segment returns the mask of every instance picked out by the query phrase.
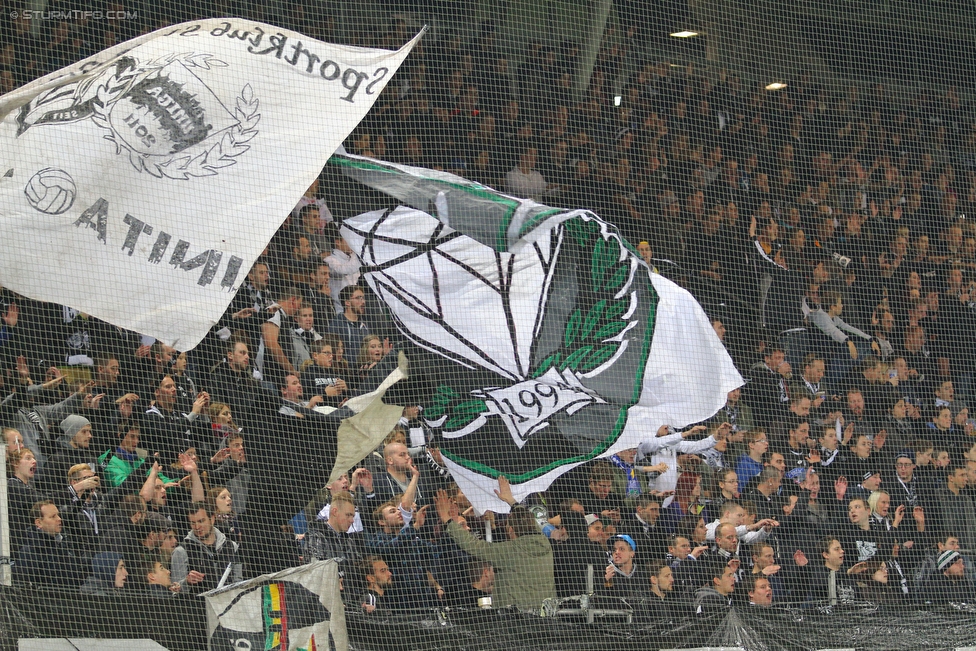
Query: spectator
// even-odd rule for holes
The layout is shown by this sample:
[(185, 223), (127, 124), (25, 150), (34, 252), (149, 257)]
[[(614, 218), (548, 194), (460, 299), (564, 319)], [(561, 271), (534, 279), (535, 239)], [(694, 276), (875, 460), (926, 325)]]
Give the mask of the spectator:
[(651, 599), (653, 604), (652, 611), (655, 615), (659, 615), (661, 608), (666, 612), (673, 612), (674, 608), (673, 590), (674, 584), (673, 570), (662, 560), (655, 560), (648, 563), (647, 570), (650, 582), (650, 593), (658, 599)]
[(599, 515), (602, 521), (616, 525), (620, 522), (624, 509), (624, 500), (621, 494), (613, 492), (614, 482), (614, 476), (611, 466), (601, 461), (596, 463), (591, 467), (587, 484), (588, 491), (584, 493), (580, 500), (586, 513), (594, 513)]
[[(108, 486), (114, 488), (124, 482), (131, 474), (145, 463), (145, 457), (140, 455), (139, 443), (140, 439), (140, 425), (135, 421), (119, 424), (118, 443), (114, 450), (110, 448), (98, 458), (99, 466), (102, 470)], [(143, 449), (142, 454), (146, 454)]]
[(747, 580), (744, 587), (749, 599), (749, 605), (764, 608), (772, 607), (774, 597), (774, 593), (770, 578), (762, 575), (754, 575)]
[(25, 543), (32, 523), (30, 515), (33, 505), (40, 500), (40, 495), (34, 487), (34, 478), (37, 467), (37, 462), (32, 451), (25, 447), (13, 448), (8, 443), (7, 452), (8, 500), (9, 513), (10, 549), (15, 554)]
[(309, 555), (314, 559), (323, 560), (333, 558), (348, 561), (355, 561), (361, 556), (356, 548), (358, 538), (351, 535), (350, 530), (356, 516), (356, 508), (355, 501), (352, 495), (344, 491), (340, 491), (333, 494), (328, 519), (324, 521), (315, 520), (311, 523), (306, 543)]
[(64, 480), (69, 469), (79, 464), (87, 465), (93, 472), (98, 466), (97, 458), (90, 446), (92, 438), (92, 430), (90, 421), (82, 416), (71, 414), (61, 421), (60, 428), (63, 434), (58, 440), (60, 451), (55, 454), (48, 460), (40, 477), (41, 489), (45, 494), (60, 496), (64, 490)]
[(641, 552), (638, 553), (638, 561), (643, 563), (651, 559), (662, 558), (666, 551), (668, 536), (663, 527), (658, 521), (661, 515), (660, 498), (652, 495), (641, 495), (637, 500), (633, 510), (624, 516), (619, 525), (619, 530), (633, 539)]
[[(325, 229), (326, 238), (333, 240), (333, 247), (331, 253), (323, 259), (330, 268), (330, 292), (335, 302), (335, 311), (341, 313), (345, 310), (347, 298), (343, 296), (342, 290), (350, 286), (354, 287), (358, 285), (360, 278), (360, 260), (341, 236), (336, 228), (330, 226)], [(349, 350), (354, 350), (359, 341), (346, 346)]]
[(285, 374), (293, 374), (297, 372), (285, 348), (290, 342), (290, 333), (295, 328), (293, 318), (302, 306), (302, 291), (295, 287), (288, 287), (277, 291), (277, 310), (261, 325), (261, 337), (255, 361), (255, 367), (261, 379), (276, 385)]
[(705, 616), (723, 613), (729, 610), (732, 604), (732, 596), (736, 582), (735, 568), (731, 565), (720, 562), (714, 562), (708, 574), (708, 583), (696, 590), (693, 607), (696, 614)]
[(948, 469), (945, 482), (945, 486), (936, 492), (936, 503), (937, 513), (936, 526), (943, 532), (955, 532), (962, 548), (967, 550), (976, 549), (976, 510), (971, 497), (965, 490), (968, 484), (968, 472), (966, 467), (959, 465), (953, 465)]
[(749, 484), (750, 480), (759, 475), (763, 469), (762, 461), (769, 447), (767, 436), (763, 430), (753, 430), (745, 434), (744, 441), (747, 447), (747, 453), (741, 456), (738, 461), (735, 470), (737, 477), (737, 486), (745, 487)]
[(108, 552), (101, 552), (94, 557), (92, 562), (93, 568), (93, 573), (81, 587), (81, 593), (99, 596), (107, 596), (118, 595), (125, 588), (128, 576), (128, 572), (122, 555), (117, 552), (110, 551)]
[(380, 556), (368, 556), (362, 562), (366, 585), (366, 594), (360, 599), (362, 608), (366, 614), (391, 610), (391, 603), (388, 593), (393, 584), (393, 573), (385, 561)]
[(181, 593), (196, 594), (208, 591), (242, 580), (242, 567), (238, 557), (238, 544), (228, 539), (215, 525), (215, 514), (204, 505), (195, 503), (186, 511), (190, 529), (183, 541), (173, 552), (172, 563), (172, 580), (181, 586)]
[(474, 558), (467, 565), (466, 581), (455, 590), (448, 592), (448, 603), (454, 607), (461, 608), (487, 607), (491, 605), (494, 581), (494, 569), (489, 562)]
[(345, 287), (337, 292), (342, 308), (340, 312), (332, 321), (329, 326), (328, 331), (341, 339), (345, 351), (359, 351), (363, 339), (370, 334), (370, 328), (365, 320), (366, 310), (366, 299), (362, 288), (354, 284)]
[(155, 391), (155, 399), (147, 411), (143, 423), (141, 440), (152, 454), (159, 453), (161, 461), (168, 464), (175, 461), (180, 453), (192, 446), (194, 440), (209, 437), (209, 433), (200, 429), (205, 425), (206, 411), (210, 403), (210, 395), (202, 390), (194, 399), (189, 413), (184, 413), (177, 407), (177, 387), (175, 379), (170, 375), (163, 375)]
[(924, 597), (927, 602), (942, 604), (972, 603), (976, 598), (976, 587), (971, 579), (967, 577), (962, 555), (957, 551), (947, 550), (939, 555), (936, 567), (937, 571), (925, 586)]
[(267, 310), (273, 303), (270, 294), (270, 269), (266, 262), (259, 260), (251, 267), (246, 280), (223, 316), (219, 325), (226, 330), (228, 338), (233, 331), (241, 331), (240, 341), (245, 344), (249, 351), (257, 351), (261, 338), (261, 325), (267, 318)]
[(34, 526), (25, 545), (20, 549), (14, 569), (15, 576), (20, 580), (39, 586), (60, 588), (67, 590), (78, 590), (87, 575), (84, 565), (73, 552), (68, 542), (62, 535), (62, 520), (57, 506), (50, 500), (43, 500), (34, 504), (31, 510), (31, 516)]
[(254, 378), (254, 370), (251, 366), (250, 351), (248, 344), (238, 338), (232, 337), (225, 343), (225, 356), (210, 371), (210, 387), (213, 400), (225, 403), (236, 411), (243, 411), (245, 407), (253, 401), (255, 392), (259, 386)]
[[(667, 470), (659, 474), (650, 487), (660, 493), (675, 490), (678, 482), (677, 461), (678, 455), (699, 453), (715, 447), (719, 441), (715, 436), (724, 437), (725, 429), (716, 429), (716, 434), (697, 441), (689, 441), (683, 440), (708, 429), (704, 426), (696, 426), (682, 432), (672, 432), (668, 426), (660, 426), (656, 437), (641, 442), (638, 447), (638, 461), (648, 459), (652, 465), (666, 464)], [(667, 496), (661, 506), (667, 508), (671, 503), (673, 498)]]
[(301, 383), (303, 387), (308, 387), (311, 393), (323, 396), (323, 404), (337, 407), (348, 398), (350, 387), (334, 364), (335, 356), (335, 350), (339, 343), (333, 334), (327, 336), (313, 344), (311, 348), (311, 363), (305, 366), (301, 376)]
[(315, 265), (314, 271), (311, 273), (306, 294), (302, 303), (311, 307), (313, 311), (314, 323), (318, 324), (323, 328), (327, 328), (336, 315), (336, 301), (332, 294), (331, 281), (331, 267), (324, 260)]
[(829, 537), (822, 540), (820, 545), (823, 564), (812, 567), (806, 582), (807, 600), (832, 606), (839, 604), (852, 604), (856, 600), (857, 594), (856, 585), (849, 575), (864, 569), (864, 564), (858, 563), (843, 572), (845, 552), (839, 539)]
[[(434, 503), (439, 517), (447, 527), (447, 531), (467, 553), (491, 563), (495, 570), (495, 582), (493, 594), (493, 607), (504, 607), (512, 605), (525, 609), (536, 610), (541, 608), (543, 600), (554, 598), (556, 593), (553, 572), (552, 549), (548, 539), (540, 532), (533, 515), (523, 508), (513, 508), (506, 521), (504, 528), (509, 540), (496, 543), (489, 543), (477, 539), (457, 522), (458, 516), (451, 514), (452, 507), (445, 491), (439, 489)], [(499, 496), (513, 507), (516, 503), (506, 481), (502, 476), (499, 480)]]
[(610, 562), (605, 568), (603, 588), (599, 593), (626, 600), (634, 600), (644, 595), (647, 580), (640, 571), (635, 561), (637, 550), (637, 545), (631, 537), (625, 534), (619, 534), (609, 539), (612, 546)]
[(506, 191), (516, 197), (529, 198), (541, 201), (546, 194), (548, 186), (547, 181), (536, 168), (538, 150), (535, 146), (527, 145), (520, 154), (517, 165), (506, 174)]
[(292, 366), (300, 371), (311, 359), (312, 349), (318, 342), (322, 340), (322, 336), (314, 329), (314, 312), (310, 304), (299, 308), (296, 319), (297, 327), (290, 331), (291, 355)]
[(760, 427), (768, 428), (785, 413), (785, 406), (789, 401), (788, 383), (792, 378), (792, 370), (782, 349), (774, 348), (766, 353), (764, 360), (753, 365), (749, 371), (750, 382), (747, 386), (747, 399), (753, 408), (757, 423)]
[(171, 598), (179, 593), (179, 585), (172, 583), (170, 570), (157, 554), (148, 558), (134, 565), (131, 574), (133, 578), (133, 589), (140, 590), (154, 598)]

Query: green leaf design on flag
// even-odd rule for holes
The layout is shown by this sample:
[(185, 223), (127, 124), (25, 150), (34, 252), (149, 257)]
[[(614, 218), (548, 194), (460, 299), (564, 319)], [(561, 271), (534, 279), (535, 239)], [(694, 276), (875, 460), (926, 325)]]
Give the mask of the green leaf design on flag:
[(562, 371), (567, 369), (580, 372), (591, 371), (613, 357), (620, 344), (605, 341), (616, 336), (627, 327), (627, 322), (621, 318), (627, 310), (629, 299), (627, 295), (617, 298), (606, 295), (619, 290), (630, 277), (631, 269), (627, 248), (615, 239), (605, 239), (597, 221), (577, 217), (564, 222), (561, 226), (570, 237), (570, 243), (584, 252), (591, 251), (589, 270), (590, 285), (581, 290), (577, 305), (570, 314), (564, 332), (562, 349), (545, 357), (531, 373), (529, 377), (538, 378), (552, 368)]
[(441, 383), (436, 389), (430, 405), (425, 411), (425, 416), (430, 419), (436, 420), (448, 415), (444, 427), (449, 430), (454, 430), (462, 428), (477, 418), (481, 414), (489, 410), (484, 400), (471, 400), (458, 393), (451, 387)]

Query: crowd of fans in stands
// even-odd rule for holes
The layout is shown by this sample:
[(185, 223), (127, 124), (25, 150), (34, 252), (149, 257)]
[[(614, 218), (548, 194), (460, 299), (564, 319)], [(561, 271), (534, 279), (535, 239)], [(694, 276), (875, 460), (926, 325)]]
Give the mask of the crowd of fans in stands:
[[(619, 227), (653, 269), (688, 287), (706, 308), (747, 382), (709, 422), (678, 432), (664, 425), (636, 447), (572, 472), (517, 506), (503, 477), (497, 493), (513, 505), (510, 515), (474, 514), (434, 447), (415, 445), (423, 392), (409, 396), (400, 428), (348, 475), (324, 487), (328, 469), (282, 434), (331, 424), (319, 411), (376, 386), (394, 362), (397, 338), (360, 277), (360, 262), (338, 234), (328, 192), (311, 186), (204, 344), (186, 355), (68, 308), (4, 294), (0, 348), (4, 372), (0, 419), (7, 448), (14, 573), (18, 580), (101, 594), (140, 590), (163, 596), (206, 591), (265, 570), (252, 549), (275, 549), (289, 563), (328, 558), (343, 560), (345, 602), (368, 613), (399, 608), (509, 606), (537, 609), (545, 599), (585, 594), (621, 599), (655, 616), (721, 612), (732, 604), (973, 603), (976, 541), (976, 433), (966, 402), (973, 397), (976, 266), (976, 121), (952, 91), (897, 103), (879, 86), (865, 98), (853, 90), (837, 94), (802, 80), (777, 93), (747, 87), (733, 76), (674, 75), (668, 62), (645, 64), (628, 81), (616, 107), (610, 89), (625, 52), (606, 45), (581, 102), (571, 92), (579, 51), (532, 42), (519, 69), (512, 68), (488, 23), (469, 45), (450, 34), (418, 48), (346, 145), (353, 153), (449, 171), (550, 205), (591, 209)], [(254, 467), (281, 456), (279, 479), (293, 466), (322, 489), (306, 504), (288, 506), (291, 483), (256, 482)], [(270, 414), (255, 415), (254, 404), (274, 399)]]

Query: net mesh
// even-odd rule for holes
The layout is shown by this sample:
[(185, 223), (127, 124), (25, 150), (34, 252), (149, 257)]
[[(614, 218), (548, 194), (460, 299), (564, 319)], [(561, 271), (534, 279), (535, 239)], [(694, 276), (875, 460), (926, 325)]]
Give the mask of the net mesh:
[[(187, 47), (145, 55), (117, 51), (89, 85), (68, 78), (0, 108), (0, 229), (0, 419), (6, 488), (0, 510), (0, 647), (40, 638), (150, 639), (166, 648), (535, 649), (739, 647), (747, 649), (954, 648), (971, 644), (976, 587), (976, 420), (970, 419), (976, 325), (976, 125), (972, 108), (973, 12), (962, 2), (682, 2), (678, 0), (508, 1), (55, 3), (0, 0), (0, 96), (135, 37), (180, 24)], [(281, 62), (264, 83), (245, 78), (225, 97), (212, 80), (229, 64), (199, 45), (204, 33), (239, 44), (244, 57)], [(175, 222), (260, 255), (201, 247), (117, 208), (126, 199), (161, 206)], [(54, 132), (43, 170), (17, 140)], [(80, 179), (119, 180), (111, 200), (86, 195)], [(83, 247), (107, 240), (127, 258), (103, 263)], [(328, 109), (297, 75), (338, 88)], [(400, 65), (374, 63), (411, 40), (429, 27)], [(202, 312), (195, 286), (212, 288), (220, 311)], [(365, 117), (341, 118), (342, 102), (373, 102)], [(286, 197), (287, 208), (269, 215), (261, 193)], [(209, 192), (206, 177), (229, 179), (231, 184)], [(280, 143), (259, 144), (280, 127)]]

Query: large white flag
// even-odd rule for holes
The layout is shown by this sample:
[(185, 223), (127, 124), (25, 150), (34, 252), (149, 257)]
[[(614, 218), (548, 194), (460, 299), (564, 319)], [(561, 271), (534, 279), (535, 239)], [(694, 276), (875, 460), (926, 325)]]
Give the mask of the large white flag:
[(559, 209), (512, 197), (450, 174), (339, 154), (332, 162), (358, 181), (398, 198), (407, 206), (366, 213), (344, 220), (341, 233), (363, 261), (363, 278), (387, 306), (402, 334), (431, 357), (418, 363), (434, 390), (423, 412), (451, 474), (477, 511), (507, 512), (508, 506), (494, 495), (498, 475), (506, 475), (517, 499), (544, 490), (561, 474), (592, 459), (610, 456), (653, 436), (662, 424), (681, 427), (708, 418), (725, 404), (728, 392), (744, 382), (693, 295), (649, 269), (613, 226), (589, 211)]
[(343, 605), (340, 594), (338, 561), (328, 560), (293, 568), (206, 593), (209, 640), (210, 651), (250, 649), (271, 649), (283, 651), (345, 651), (348, 647)]
[(0, 284), (35, 299), (61, 303), (185, 350), (197, 344), (224, 311), (258, 255), (340, 143), (362, 119), (421, 35), (396, 52), (332, 45), (265, 24), (230, 18), (185, 23), (139, 37), (0, 97), (0, 236), (5, 250), (0, 259)]

